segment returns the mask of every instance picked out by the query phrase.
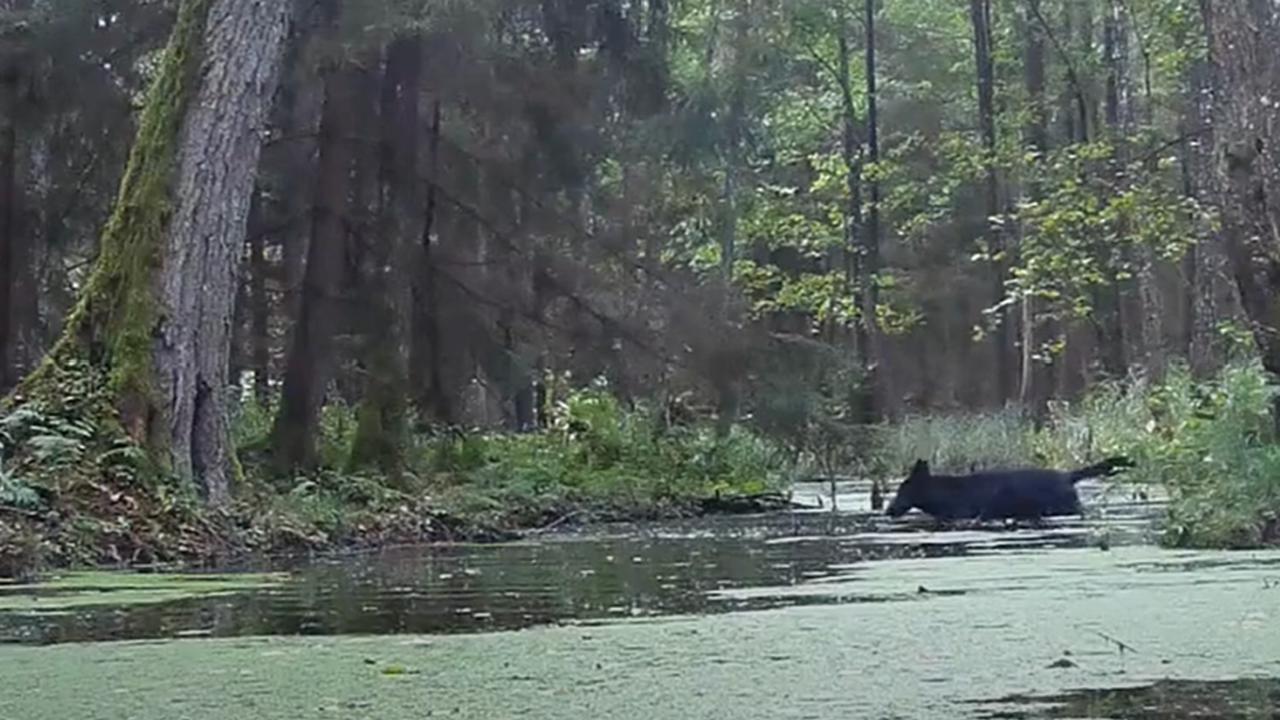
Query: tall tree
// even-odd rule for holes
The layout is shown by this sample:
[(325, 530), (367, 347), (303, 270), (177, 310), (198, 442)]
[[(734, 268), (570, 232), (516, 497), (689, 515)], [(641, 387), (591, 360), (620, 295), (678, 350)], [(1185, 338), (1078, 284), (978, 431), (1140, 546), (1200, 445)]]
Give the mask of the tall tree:
[(342, 59), (324, 75), (325, 94), (321, 120), (310, 239), (301, 298), (286, 359), (280, 402), (272, 433), (275, 467), (280, 471), (311, 467), (316, 463), (316, 436), (320, 410), (336, 365), (334, 345), (335, 326), (345, 309), (340, 299), (345, 286), (348, 251), (347, 232), (353, 206), (353, 176), (355, 172), (354, 134), (357, 126), (356, 110), (359, 106), (360, 89), (369, 81), (366, 72), (352, 59)]
[[(1049, 141), (1046, 90), (1045, 33), (1036, 20), (1043, 17), (1040, 0), (1023, 0), (1021, 29), (1025, 34), (1024, 59), (1024, 80), (1028, 103), (1028, 119), (1023, 131), (1025, 145), (1034, 157), (1032, 173), (1036, 172), (1042, 165)], [(1052, 386), (1047, 366), (1035, 357), (1043, 344), (1038, 332), (1037, 317), (1038, 305), (1034, 294), (1024, 293), (1021, 303), (1022, 351), (1021, 377), (1019, 397), (1023, 405), (1038, 412), (1047, 398), (1048, 388)], [(1033, 202), (1041, 200), (1042, 190), (1038, 182), (1033, 181), (1027, 189)]]
[[(858, 308), (861, 332), (859, 341), (864, 383), (862, 416), (864, 421), (874, 421), (882, 410), (878, 405), (882, 404), (886, 394), (882, 385), (884, 379), (878, 368), (878, 323), (879, 301), (878, 275), (880, 271), (881, 207), (882, 194), (880, 181), (875, 174), (867, 184), (868, 203), (866, 221), (863, 231), (863, 245), (858, 254), (859, 261), (857, 285), (862, 295)], [(878, 11), (878, 0), (864, 0), (866, 101), (867, 105), (866, 132), (866, 161), (874, 168), (880, 161), (880, 145), (876, 16)]]
[(85, 365), (104, 374), (125, 432), (177, 476), (194, 479), (210, 504), (227, 500), (235, 465), (227, 424), (226, 395), (230, 333), (240, 257), (264, 122), (279, 66), (281, 47), (292, 7), (283, 0), (184, 0), (143, 110), (136, 139), (114, 211), (104, 231), (100, 256), (58, 343), (41, 367), (19, 388), (17, 397), (49, 400), (64, 391), (65, 373)]
[(1201, 0), (1200, 5), (1208, 39), (1213, 92), (1212, 135), (1215, 159), (1215, 200), (1222, 218), (1222, 238), (1236, 284), (1265, 368), (1274, 375), (1280, 375), (1280, 283), (1280, 199), (1280, 129), (1276, 128), (1274, 99), (1280, 97), (1280, 57), (1274, 50), (1280, 46), (1280, 9), (1274, 3)]
[(418, 169), (422, 49), (422, 41), (417, 35), (394, 39), (387, 48), (380, 102), (380, 131), (376, 236), (370, 240), (371, 256), (363, 278), (370, 311), (365, 314), (364, 343), (365, 386), (350, 461), (351, 467), (376, 466), (396, 478), (403, 467), (403, 445), (407, 432), (408, 401), (403, 391), (408, 381), (408, 358), (411, 321), (412, 288), (408, 273), (410, 251), (422, 233)]
[[(13, 324), (16, 274), (21, 270), (15, 267), (16, 247), (21, 241), (18, 223), (21, 188), (19, 184), (18, 115), (23, 103), (22, 97), (29, 57), (22, 37), (24, 33), (21, 22), (0, 27), (0, 388), (9, 388), (15, 380), (12, 370), (14, 337)], [(30, 0), (4, 0), (0, 5), (0, 13), (16, 15), (30, 10)]]
[[(970, 13), (973, 35), (978, 103), (978, 125), (985, 156), (984, 202), (988, 222), (987, 239), (988, 250), (992, 258), (992, 301), (999, 309), (1004, 307), (1006, 270), (1005, 243), (1002, 228), (999, 173), (998, 169), (995, 96), (995, 64), (993, 54), (993, 32), (990, 0), (970, 0)], [(1015, 373), (1008, 313), (1001, 309), (996, 316), (993, 334), (993, 351), (996, 363), (996, 395), (998, 402), (1003, 403), (1013, 396)]]

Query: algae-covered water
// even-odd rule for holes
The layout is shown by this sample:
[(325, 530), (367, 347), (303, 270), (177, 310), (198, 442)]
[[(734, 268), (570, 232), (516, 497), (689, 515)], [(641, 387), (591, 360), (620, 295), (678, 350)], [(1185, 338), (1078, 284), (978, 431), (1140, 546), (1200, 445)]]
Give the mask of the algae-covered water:
[(1280, 690), (1280, 552), (1172, 552), (1149, 544), (1153, 504), (1112, 501), (1103, 516), (1031, 530), (935, 531), (855, 514), (812, 513), (603, 528), (500, 546), (408, 548), (334, 560), (305, 559), (270, 564), (266, 574), (204, 578), (93, 576), (67, 578), (54, 588), (0, 588), (0, 718), (48, 719), (271, 718), (655, 718), (1273, 717)]

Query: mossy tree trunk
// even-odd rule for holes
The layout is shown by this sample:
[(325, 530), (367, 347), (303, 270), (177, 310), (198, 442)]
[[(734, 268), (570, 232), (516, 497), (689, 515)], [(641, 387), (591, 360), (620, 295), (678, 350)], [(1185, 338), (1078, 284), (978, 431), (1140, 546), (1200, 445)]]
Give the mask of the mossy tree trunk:
[(62, 369), (82, 360), (105, 374), (123, 429), (176, 477), (194, 480), (211, 505), (227, 500), (235, 464), (227, 427), (228, 356), (240, 254), (261, 143), (261, 131), (277, 77), (281, 44), (290, 17), (290, 0), (183, 0), (156, 78), (149, 91), (114, 210), (104, 230), (99, 258), (58, 343), (38, 370), (19, 388), (19, 397), (58, 394)]

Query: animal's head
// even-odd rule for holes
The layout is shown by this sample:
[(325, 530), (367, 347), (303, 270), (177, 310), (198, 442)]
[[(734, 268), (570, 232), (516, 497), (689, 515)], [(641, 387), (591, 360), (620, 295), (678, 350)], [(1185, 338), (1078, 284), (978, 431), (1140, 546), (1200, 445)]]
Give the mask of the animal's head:
[(927, 460), (917, 460), (907, 478), (900, 484), (893, 500), (886, 511), (887, 515), (895, 518), (903, 515), (916, 505), (918, 496), (931, 474)]

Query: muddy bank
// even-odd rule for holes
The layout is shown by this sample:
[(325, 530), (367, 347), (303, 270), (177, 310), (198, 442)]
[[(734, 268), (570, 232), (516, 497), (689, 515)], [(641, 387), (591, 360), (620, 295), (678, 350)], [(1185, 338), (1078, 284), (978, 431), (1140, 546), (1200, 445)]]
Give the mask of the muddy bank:
[(782, 492), (745, 495), (719, 495), (657, 503), (566, 503), (533, 511), (519, 507), (478, 514), (445, 512), (427, 501), (407, 502), (390, 508), (360, 511), (329, 526), (285, 513), (263, 512), (255, 503), (241, 503), (221, 512), (182, 508), (158, 517), (136, 505), (107, 522), (101, 518), (55, 511), (44, 513), (22, 512), (0, 506), (0, 578), (32, 582), (43, 572), (73, 568), (217, 568), (266, 561), (271, 556), (299, 554), (337, 554), (408, 545), (510, 542), (525, 537), (607, 523), (642, 522), (783, 512), (805, 508)]

